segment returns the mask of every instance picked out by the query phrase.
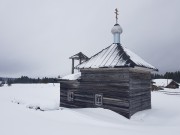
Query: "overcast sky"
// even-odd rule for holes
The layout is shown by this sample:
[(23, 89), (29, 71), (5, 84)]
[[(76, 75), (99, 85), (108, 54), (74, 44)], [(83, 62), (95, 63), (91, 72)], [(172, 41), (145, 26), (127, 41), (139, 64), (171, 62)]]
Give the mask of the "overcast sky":
[(148, 62), (159, 69), (160, 73), (164, 73), (166, 71), (173, 71), (180, 70), (180, 0), (100, 0), (0, 0), (0, 76), (17, 77), (24, 75), (32, 77), (42, 77), (46, 76), (51, 77), (56, 77), (59, 75), (65, 75), (71, 73), (71, 61), (69, 57), (81, 51), (89, 57), (108, 46), (114, 41), (111, 33), (111, 29), (115, 23), (115, 18), (114, 9), (118, 8), (120, 12), (119, 19), (119, 24), (123, 27), (123, 32), (121, 36), (121, 41), (122, 45), (133, 51)]

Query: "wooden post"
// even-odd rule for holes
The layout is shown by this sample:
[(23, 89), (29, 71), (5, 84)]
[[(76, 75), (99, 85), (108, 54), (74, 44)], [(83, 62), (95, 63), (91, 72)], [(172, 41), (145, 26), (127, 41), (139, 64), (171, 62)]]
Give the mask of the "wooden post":
[(72, 58), (72, 74), (74, 74), (74, 58)]
[(80, 56), (79, 63), (80, 65), (82, 62), (81, 58)]

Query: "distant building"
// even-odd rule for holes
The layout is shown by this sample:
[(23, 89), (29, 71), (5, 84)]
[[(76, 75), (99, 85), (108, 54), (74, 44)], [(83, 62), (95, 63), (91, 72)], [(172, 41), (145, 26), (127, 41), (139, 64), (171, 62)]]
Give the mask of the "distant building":
[(4, 82), (2, 81), (0, 81), (0, 87), (4, 86)]
[(179, 88), (179, 84), (172, 79), (155, 79), (153, 80), (154, 84), (152, 84), (158, 87), (165, 88), (170, 88), (174, 89)]
[(114, 43), (102, 50), (85, 61), (76, 66), (76, 69), (80, 69), (80, 73), (72, 74), (62, 78), (60, 82), (60, 106), (70, 108), (87, 108), (99, 107), (112, 110), (128, 118), (129, 118), (136, 112), (151, 108), (151, 71), (157, 71), (158, 69), (153, 66), (145, 61), (137, 55), (125, 47), (121, 45), (120, 40), (120, 34), (122, 33), (122, 29), (117, 20), (117, 8), (116, 11), (116, 23), (113, 27), (111, 31), (113, 35), (114, 39)]

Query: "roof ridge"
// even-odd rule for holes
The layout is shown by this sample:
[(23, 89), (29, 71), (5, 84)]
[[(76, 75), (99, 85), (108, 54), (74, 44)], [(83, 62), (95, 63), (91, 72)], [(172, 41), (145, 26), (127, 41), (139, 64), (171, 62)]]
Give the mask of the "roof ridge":
[[(119, 45), (118, 48), (120, 53), (118, 54), (120, 54), (120, 58), (118, 59), (123, 58), (126, 62), (126, 66), (133, 67), (137, 65), (133, 60), (132, 62), (130, 55), (128, 55), (126, 51), (124, 49), (125, 47), (121, 45)], [(117, 61), (117, 63), (116, 66), (118, 63)], [(122, 50), (122, 51), (121, 52), (121, 50)]]

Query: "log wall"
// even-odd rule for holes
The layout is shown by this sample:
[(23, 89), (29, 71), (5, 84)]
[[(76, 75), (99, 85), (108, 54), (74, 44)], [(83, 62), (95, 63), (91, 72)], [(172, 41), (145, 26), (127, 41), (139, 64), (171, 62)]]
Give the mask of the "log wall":
[[(129, 118), (135, 113), (142, 110), (151, 108), (151, 95), (150, 91), (151, 87), (151, 77), (150, 72), (147, 72), (135, 69), (129, 68), (124, 68), (118, 69), (114, 68), (110, 69), (108, 68), (104, 69), (98, 68), (100, 69), (81, 69), (81, 79), (77, 81), (61, 81), (60, 90), (61, 88), (60, 95), (60, 106), (64, 107), (73, 108), (89, 108), (100, 107), (114, 111), (128, 118)], [(103, 96), (102, 101), (102, 105), (100, 106), (95, 105), (95, 94), (100, 94)], [(67, 95), (68, 91), (74, 91), (74, 96), (73, 101), (67, 101)]]
[(139, 111), (145, 110), (146, 109), (150, 109), (151, 107), (151, 74), (150, 72), (146, 72), (141, 70), (130, 70), (130, 102), (130, 116), (131, 116), (135, 113)]

